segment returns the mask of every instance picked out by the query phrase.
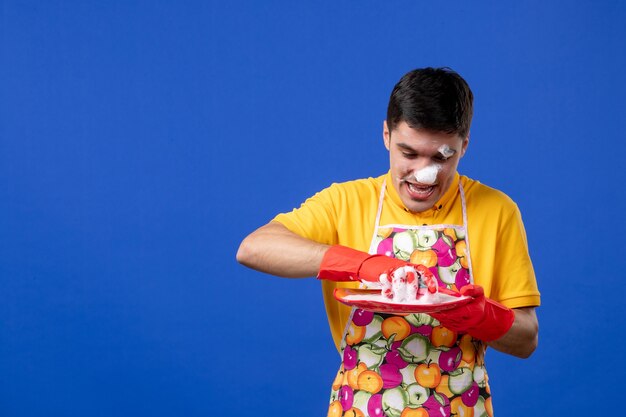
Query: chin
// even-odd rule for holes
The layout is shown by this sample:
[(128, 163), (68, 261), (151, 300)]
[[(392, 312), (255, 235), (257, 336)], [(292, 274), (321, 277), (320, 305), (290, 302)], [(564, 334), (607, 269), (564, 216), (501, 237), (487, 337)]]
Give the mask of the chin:
[(432, 207), (434, 203), (430, 202), (417, 202), (411, 199), (409, 203), (405, 202), (405, 205), (409, 210), (410, 211), (414, 213), (418, 213), (426, 211)]
[(439, 197), (438, 195), (431, 195), (428, 199), (424, 200), (416, 200), (407, 195), (403, 195), (401, 199), (405, 207), (410, 211), (414, 213), (418, 213), (426, 211), (432, 208), (437, 201), (438, 201)]

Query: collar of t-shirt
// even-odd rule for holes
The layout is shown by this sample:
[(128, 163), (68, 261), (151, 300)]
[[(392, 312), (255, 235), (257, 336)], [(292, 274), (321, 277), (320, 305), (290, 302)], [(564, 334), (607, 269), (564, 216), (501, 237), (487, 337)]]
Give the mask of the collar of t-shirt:
[[(458, 191), (460, 176), (458, 172), (456, 172), (453, 180), (450, 186), (437, 202), (430, 209), (423, 212), (413, 214), (423, 217), (429, 217), (434, 215), (446, 207), (446, 205), (454, 201), (454, 199), (458, 193)], [(386, 176), (386, 196), (388, 196), (394, 204), (408, 212), (410, 211), (402, 202), (398, 193), (393, 184), (393, 178), (390, 170)]]

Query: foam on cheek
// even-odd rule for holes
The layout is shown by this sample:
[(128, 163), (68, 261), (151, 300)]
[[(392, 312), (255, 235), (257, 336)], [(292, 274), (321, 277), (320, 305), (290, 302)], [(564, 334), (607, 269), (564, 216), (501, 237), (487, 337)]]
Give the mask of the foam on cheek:
[(417, 182), (424, 184), (434, 184), (436, 180), (438, 172), (441, 170), (441, 165), (437, 164), (433, 164), (423, 168), (415, 172), (414, 176)]

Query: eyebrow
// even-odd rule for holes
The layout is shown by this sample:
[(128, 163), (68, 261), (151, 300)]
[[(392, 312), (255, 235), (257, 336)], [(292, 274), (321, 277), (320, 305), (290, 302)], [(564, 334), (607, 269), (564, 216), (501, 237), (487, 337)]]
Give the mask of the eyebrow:
[(395, 144), (397, 145), (396, 146), (405, 150), (415, 153), (417, 153), (417, 151), (408, 145), (400, 142)]

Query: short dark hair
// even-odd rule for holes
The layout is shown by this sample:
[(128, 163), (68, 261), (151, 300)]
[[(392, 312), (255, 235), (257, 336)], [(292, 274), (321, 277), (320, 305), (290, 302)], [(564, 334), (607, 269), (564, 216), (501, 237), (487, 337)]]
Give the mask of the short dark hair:
[(390, 132), (402, 121), (406, 122), (411, 128), (428, 130), (436, 132), (455, 133), (464, 138), (468, 135), (473, 113), (473, 94), (466, 81), (457, 73), (449, 68), (433, 68), (429, 67), (413, 70), (404, 75), (395, 86), (391, 94), (387, 111), (387, 125)]

